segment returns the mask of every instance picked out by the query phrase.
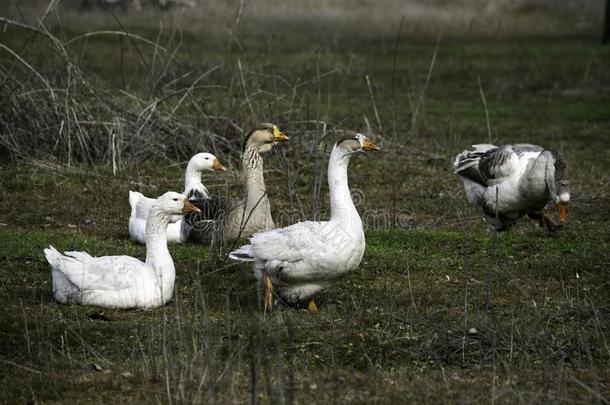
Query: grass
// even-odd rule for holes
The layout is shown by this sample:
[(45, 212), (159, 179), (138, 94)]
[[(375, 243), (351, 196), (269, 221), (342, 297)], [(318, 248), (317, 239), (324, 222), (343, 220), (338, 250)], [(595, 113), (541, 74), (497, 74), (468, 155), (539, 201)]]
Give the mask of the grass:
[[(131, 43), (112, 37), (92, 37), (67, 48), (90, 87), (105, 93), (95, 103), (78, 92), (71, 109), (88, 112), (102, 122), (117, 104), (136, 117), (150, 104), (176, 91), (179, 96), (159, 104), (159, 124), (146, 130), (155, 144), (176, 143), (158, 153), (151, 148), (126, 148), (115, 173), (95, 132), (86, 133), (101, 153), (91, 159), (51, 158), (49, 148), (29, 148), (30, 156), (11, 153), (10, 143), (0, 147), (0, 300), (0, 392), (4, 402), (250, 402), (255, 403), (536, 402), (607, 403), (610, 399), (610, 237), (607, 231), (610, 221), (609, 76), (610, 49), (599, 46), (591, 36), (478, 38), (440, 37), (434, 66), (430, 67), (438, 37), (401, 37), (395, 54), (395, 34), (373, 30), (365, 35), (307, 36), (309, 24), (291, 26), (296, 35), (281, 38), (257, 27), (256, 18), (246, 13), (238, 46), (229, 44), (221, 29), (209, 37), (204, 29), (184, 29), (181, 46), (166, 27), (159, 43), (176, 52), (175, 59), (154, 65), (150, 48), (141, 47), (141, 57)], [(212, 192), (239, 195), (238, 133), (225, 134), (224, 118), (232, 118), (241, 128), (261, 119), (278, 122), (292, 140), (264, 162), (274, 214), (284, 226), (301, 216), (289, 195), (287, 172), (308, 216), (316, 161), (308, 153), (314, 136), (317, 107), (332, 137), (345, 129), (367, 130), (367, 120), (384, 152), (353, 161), (349, 180), (367, 227), (367, 249), (361, 266), (318, 297), (321, 311), (313, 317), (302, 308), (283, 308), (263, 317), (257, 288), (247, 269), (221, 257), (214, 262), (205, 246), (171, 246), (178, 273), (174, 298), (167, 306), (146, 312), (57, 305), (52, 299), (50, 271), (41, 250), (50, 243), (62, 250), (83, 249), (95, 255), (126, 254), (142, 258), (146, 250), (127, 239), (127, 191), (134, 188), (152, 196), (180, 186), (186, 159), (197, 150), (213, 150), (230, 169), (226, 174), (206, 176), (205, 183)], [(487, 141), (489, 134), (480, 90), (485, 94), (493, 142), (528, 142), (561, 147), (569, 160), (573, 194), (568, 226), (551, 236), (524, 219), (510, 233), (494, 234), (465, 201), (460, 181), (451, 174), (451, 157), (471, 143)], [(9, 26), (0, 41), (20, 54), (40, 73), (63, 86), (53, 48), (40, 38), (34, 39)], [(41, 85), (7, 53), (0, 53), (5, 84), (0, 118), (6, 122), (21, 99), (7, 90)], [(66, 40), (86, 32), (84, 25), (48, 23), (54, 35)], [(154, 41), (159, 26), (131, 16), (129, 30)], [(44, 134), (55, 142), (59, 115), (41, 115)], [(199, 75), (216, 66), (196, 90), (179, 105), (179, 99)], [(25, 115), (22, 128), (33, 139), (42, 139)], [(119, 29), (111, 18), (93, 19), (99, 28)], [(154, 81), (173, 84), (151, 94), (151, 66)], [(325, 184), (320, 199), (321, 216), (329, 209)], [(138, 140), (126, 124), (125, 139)], [(380, 136), (375, 107), (384, 131)], [(244, 83), (252, 108), (244, 99)], [(228, 144), (213, 143), (226, 136)]]

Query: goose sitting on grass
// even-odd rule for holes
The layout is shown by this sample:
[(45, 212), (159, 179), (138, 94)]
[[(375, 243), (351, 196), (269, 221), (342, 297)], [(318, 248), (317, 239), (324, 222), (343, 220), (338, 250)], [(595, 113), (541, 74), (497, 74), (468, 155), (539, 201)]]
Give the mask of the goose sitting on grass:
[(559, 226), (544, 214), (545, 205), (555, 202), (558, 213), (559, 224), (561, 225), (567, 220), (567, 208), (570, 198), (567, 161), (559, 151), (528, 144), (510, 144), (498, 147), (494, 145), (473, 145), (474, 150), (464, 151), (457, 156), (454, 163), (455, 174), (459, 175), (463, 181), (468, 201), (477, 207), (487, 221), (498, 231), (508, 230), (521, 217), (527, 214), (531, 218), (539, 221), (541, 227), (545, 227), (551, 233)]
[(275, 226), (271, 214), (263, 173), (263, 154), (271, 151), (278, 142), (289, 140), (287, 136), (280, 131), (276, 125), (268, 123), (263, 123), (258, 125), (247, 134), (243, 145), (242, 166), (244, 182), (244, 197), (241, 201), (223, 197), (213, 196), (205, 200), (201, 200), (196, 204), (201, 210), (201, 214), (189, 216), (185, 219), (191, 230), (188, 241), (194, 243), (216, 244), (236, 240), (243, 236), (248, 236), (258, 231), (273, 229)]
[(63, 255), (51, 246), (43, 251), (52, 269), (53, 289), (54, 297), (59, 303), (89, 305), (117, 308), (153, 308), (163, 305), (169, 301), (173, 294), (175, 275), (174, 263), (167, 247), (166, 230), (171, 217), (198, 212), (197, 208), (190, 203), (183, 194), (172, 192), (168, 192), (157, 198), (147, 217), (145, 238), (147, 253), (145, 262), (129, 256), (115, 256), (93, 257), (85, 252), (67, 252)]
[[(209, 198), (208, 191), (201, 181), (202, 171), (222, 171), (226, 170), (216, 157), (209, 153), (198, 153), (191, 158), (187, 166), (185, 174), (185, 184), (184, 193), (188, 198), (191, 201)], [(129, 220), (129, 232), (131, 239), (142, 244), (145, 244), (146, 221), (148, 214), (156, 199), (146, 197), (139, 192), (129, 191), (129, 200), (131, 207), (131, 214)], [(181, 218), (175, 222), (171, 222), (167, 229), (167, 236), (168, 242), (183, 243), (187, 240), (190, 229)]]
[(335, 144), (331, 153), (328, 166), (328, 179), (330, 195), (331, 216), (329, 221), (317, 222), (310, 221), (297, 223), (287, 227), (255, 234), (249, 240), (249, 244), (241, 247), (230, 253), (229, 257), (235, 260), (253, 262), (254, 274), (265, 289), (265, 310), (272, 306), (272, 291), (276, 291), (280, 299), (286, 303), (291, 304), (309, 300), (308, 308), (312, 313), (317, 310), (313, 296), (331, 285), (333, 281), (347, 272), (356, 269), (360, 263), (365, 249), (365, 238), (361, 219), (355, 207), (350, 194), (347, 171), (351, 158), (362, 153), (380, 149), (361, 134), (357, 134), (339, 141)]

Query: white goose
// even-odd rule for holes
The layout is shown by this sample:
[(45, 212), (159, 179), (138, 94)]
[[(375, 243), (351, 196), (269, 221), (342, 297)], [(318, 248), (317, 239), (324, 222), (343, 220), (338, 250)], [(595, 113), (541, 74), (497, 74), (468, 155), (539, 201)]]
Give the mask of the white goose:
[(249, 239), (250, 243), (230, 253), (232, 259), (242, 261), (252, 261), (254, 273), (265, 289), (265, 309), (270, 308), (272, 304), (272, 290), (275, 289), (281, 299), (289, 304), (309, 300), (308, 308), (312, 313), (317, 310), (313, 296), (331, 285), (333, 281), (347, 272), (358, 267), (365, 249), (365, 239), (361, 219), (353, 203), (349, 190), (347, 170), (351, 158), (361, 153), (380, 149), (361, 134), (338, 141), (331, 152), (328, 168), (328, 178), (331, 208), (331, 217), (329, 221), (317, 222), (310, 221), (297, 223), (287, 227), (255, 234)]
[(500, 146), (482, 144), (473, 146), (474, 150), (464, 151), (457, 156), (454, 162), (454, 172), (462, 178), (469, 203), (477, 207), (487, 221), (498, 231), (508, 230), (521, 217), (527, 214), (530, 218), (539, 220), (541, 225), (551, 232), (558, 228), (556, 224), (544, 214), (544, 208), (549, 202), (554, 202), (559, 213), (559, 223), (563, 224), (567, 218), (567, 208), (570, 198), (567, 161), (559, 151), (528, 144), (511, 144)]
[[(216, 157), (209, 153), (198, 153), (191, 158), (187, 166), (185, 174), (185, 184), (184, 193), (191, 201), (209, 198), (208, 191), (201, 181), (202, 171), (226, 170)], [(131, 239), (142, 244), (145, 244), (146, 219), (151, 208), (156, 200), (152, 198), (145, 197), (142, 193), (129, 191), (129, 200), (131, 208), (131, 214), (129, 220), (129, 232)], [(188, 237), (191, 228), (180, 218), (176, 221), (170, 223), (167, 229), (167, 236), (168, 242), (180, 243), (184, 243)]]
[(170, 300), (173, 293), (175, 277), (174, 263), (167, 247), (166, 230), (171, 217), (199, 211), (196, 207), (189, 203), (185, 196), (179, 193), (168, 192), (157, 198), (148, 215), (145, 236), (147, 253), (145, 262), (129, 256), (115, 256), (93, 257), (85, 252), (65, 252), (64, 256), (51, 246), (43, 251), (52, 268), (53, 288), (54, 297), (59, 303), (89, 305), (118, 308), (151, 308), (161, 306)]

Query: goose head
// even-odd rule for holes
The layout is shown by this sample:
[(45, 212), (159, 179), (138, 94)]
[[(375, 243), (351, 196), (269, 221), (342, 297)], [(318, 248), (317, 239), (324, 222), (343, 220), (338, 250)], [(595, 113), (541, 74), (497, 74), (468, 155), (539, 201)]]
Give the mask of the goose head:
[(251, 130), (244, 142), (244, 149), (249, 145), (254, 146), (259, 153), (265, 153), (271, 151), (278, 142), (290, 140), (284, 133), (282, 133), (276, 125), (269, 123), (261, 123)]
[(350, 157), (354, 155), (358, 155), (367, 152), (374, 151), (378, 151), (381, 149), (369, 140), (365, 135), (358, 133), (353, 136), (346, 137), (342, 139), (335, 144), (335, 148), (342, 152), (342, 157)]
[(568, 169), (567, 162), (561, 152), (554, 150), (553, 154), (555, 158), (554, 167), (554, 174), (553, 178), (554, 182), (555, 197), (556, 208), (558, 212), (559, 223), (562, 224), (567, 220), (568, 210), (568, 206), (570, 201), (570, 197), (568, 173)]
[(168, 192), (157, 198), (156, 205), (159, 212), (169, 216), (171, 220), (175, 219), (190, 213), (199, 212), (201, 211), (188, 201), (188, 200), (183, 194), (175, 192)]
[(214, 155), (209, 153), (198, 153), (193, 156), (189, 162), (189, 165), (192, 165), (192, 168), (197, 171), (225, 171), (226, 169)]

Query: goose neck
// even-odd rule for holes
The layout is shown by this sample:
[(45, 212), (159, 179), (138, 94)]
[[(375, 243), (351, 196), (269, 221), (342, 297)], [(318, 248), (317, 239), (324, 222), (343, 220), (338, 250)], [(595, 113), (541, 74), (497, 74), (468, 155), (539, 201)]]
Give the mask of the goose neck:
[(244, 173), (244, 191), (246, 194), (246, 205), (247, 209), (251, 209), (262, 202), (262, 200), (266, 200), (266, 188), (263, 173), (263, 161), (262, 157), (254, 144), (247, 144), (242, 159), (242, 165)]
[(202, 175), (201, 171), (196, 169), (193, 162), (189, 162), (185, 174), (185, 193), (187, 193), (190, 189), (197, 188), (196, 186), (200, 184), (202, 179)]
[(145, 236), (147, 252), (146, 257), (146, 262), (153, 270), (157, 279), (157, 285), (162, 302), (164, 303), (170, 300), (173, 293), (175, 278), (175, 270), (174, 263), (167, 246), (167, 238), (166, 234), (169, 221), (169, 215), (160, 212), (155, 205), (149, 213), (146, 223), (146, 231)]
[(167, 247), (167, 227), (169, 223), (169, 216), (159, 211), (157, 207), (153, 206), (149, 213), (146, 223), (145, 237), (147, 250), (146, 263), (152, 264), (156, 271), (161, 269), (166, 262), (171, 262), (173, 268), (173, 263)]
[(347, 154), (339, 148), (334, 148), (329, 161), (328, 172), (328, 179), (330, 196), (331, 210), (331, 220), (340, 221), (351, 221), (356, 219), (360, 220), (359, 216), (354, 205), (350, 194), (347, 171), (351, 156)]

